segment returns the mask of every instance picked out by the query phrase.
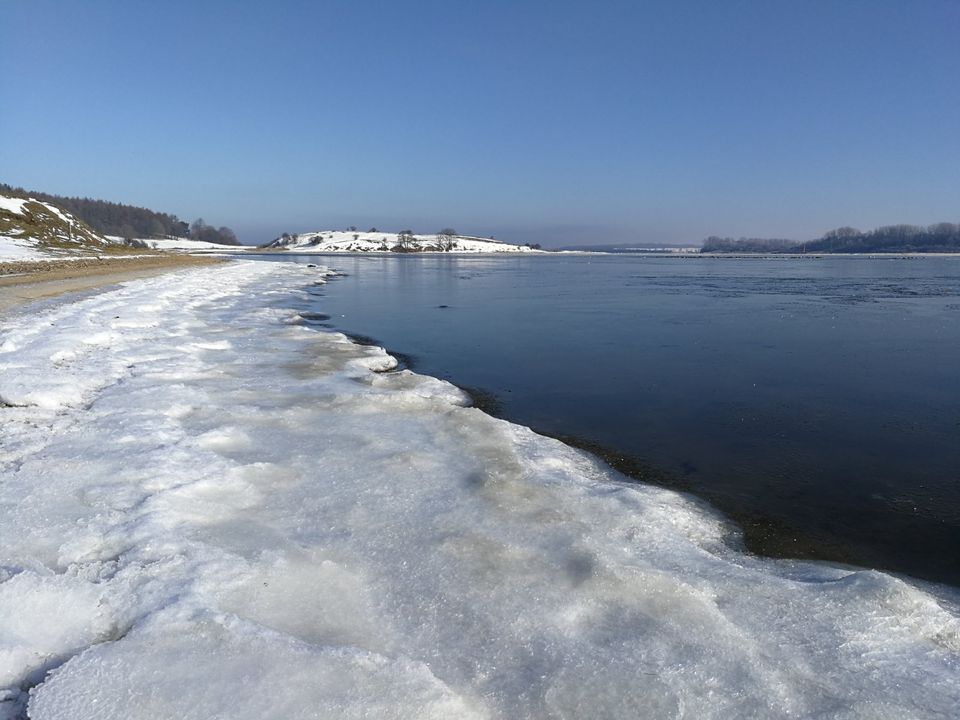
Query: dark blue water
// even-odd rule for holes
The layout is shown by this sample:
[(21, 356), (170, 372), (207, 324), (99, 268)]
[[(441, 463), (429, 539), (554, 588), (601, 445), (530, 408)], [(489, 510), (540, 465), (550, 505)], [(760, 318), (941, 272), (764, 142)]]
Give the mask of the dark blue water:
[(324, 288), (313, 309), (330, 315), (334, 328), (374, 338), (387, 348), (413, 357), (414, 369), (493, 394), (495, 414), (589, 447), (635, 477), (695, 492), (740, 522), (749, 548), (765, 554), (838, 560), (960, 585), (960, 258), (880, 259), (735, 259), (566, 256), (534, 257), (338, 256), (297, 260), (325, 263), (349, 274)]

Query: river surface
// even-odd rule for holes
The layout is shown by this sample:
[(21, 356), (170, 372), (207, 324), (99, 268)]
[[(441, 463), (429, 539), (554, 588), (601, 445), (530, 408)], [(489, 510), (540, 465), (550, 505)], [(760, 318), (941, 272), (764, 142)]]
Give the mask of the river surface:
[(472, 389), (492, 413), (591, 449), (629, 475), (697, 494), (732, 517), (744, 528), (747, 546), (762, 554), (840, 561), (960, 585), (960, 258), (875, 259), (842, 257), (811, 259), (660, 258), (634, 255), (505, 257), (336, 255), (284, 257), (286, 261), (327, 264), (348, 274), (312, 295), (313, 322), (371, 339), (406, 358), (414, 369)]

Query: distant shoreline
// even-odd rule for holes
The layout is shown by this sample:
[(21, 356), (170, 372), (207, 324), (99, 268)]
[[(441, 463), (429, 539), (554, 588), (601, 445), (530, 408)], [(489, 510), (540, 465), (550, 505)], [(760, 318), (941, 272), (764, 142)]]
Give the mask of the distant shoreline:
[(862, 253), (827, 253), (823, 252), (815, 253), (726, 253), (722, 252), (712, 253), (695, 253), (691, 257), (712, 258), (730, 258), (749, 259), (753, 258), (764, 259), (770, 258), (799, 259), (848, 258), (871, 259), (909, 259), (931, 257), (960, 257), (960, 252), (949, 253), (945, 252), (884, 252)]
[[(606, 250), (551, 250), (547, 249), (537, 253), (469, 252), (448, 251), (444, 252), (426, 251), (404, 253), (384, 251), (334, 251), (271, 250), (258, 249), (228, 253), (233, 255), (306, 256), (327, 256), (331, 257), (360, 256), (376, 257), (380, 256), (401, 257), (415, 257), (419, 256), (440, 257), (452, 256), (461, 257), (501, 257), (510, 258), (519, 256), (526, 257), (562, 257), (592, 255), (615, 256), (624, 255), (661, 258), (671, 258), (687, 260), (700, 258), (707, 259), (815, 259), (832, 258), (881, 259), (907, 259), (931, 257), (960, 257), (960, 253), (917, 252), (913, 253), (894, 252), (886, 253), (730, 253), (656, 252), (618, 252)], [(221, 251), (200, 251), (195, 254), (213, 254)]]

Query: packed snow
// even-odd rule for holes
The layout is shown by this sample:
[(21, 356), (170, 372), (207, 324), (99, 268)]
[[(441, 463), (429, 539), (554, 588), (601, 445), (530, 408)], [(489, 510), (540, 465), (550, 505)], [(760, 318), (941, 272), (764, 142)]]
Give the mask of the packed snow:
[(441, 252), (464, 253), (526, 253), (539, 251), (525, 245), (517, 245), (490, 239), (456, 235), (413, 235), (403, 236), (398, 233), (379, 232), (335, 231), (327, 230), (282, 236), (270, 244), (269, 248), (301, 253), (360, 252)]
[(57, 217), (61, 221), (67, 224), (76, 223), (77, 221), (74, 217), (62, 211), (52, 204), (44, 202), (42, 204), (46, 209)]
[(388, 354), (312, 325), (321, 268), (242, 260), (138, 281), (84, 300), (7, 318), (0, 331), (0, 688), (0, 716), (42, 720), (336, 718), (739, 718), (748, 717), (947, 718), (960, 708), (960, 623), (952, 590), (914, 585), (881, 572), (758, 558), (738, 551), (735, 530), (703, 505), (668, 490), (632, 483), (578, 450), (468, 407), (465, 395), (447, 383), (400, 369)]
[(0, 235), (0, 263), (6, 262), (29, 261), (56, 260), (54, 259), (61, 259), (38, 249), (30, 241), (16, 236)]
[(23, 205), (28, 202), (28, 200), (0, 195), (0, 210), (6, 211), (11, 213), (20, 215), (23, 214)]

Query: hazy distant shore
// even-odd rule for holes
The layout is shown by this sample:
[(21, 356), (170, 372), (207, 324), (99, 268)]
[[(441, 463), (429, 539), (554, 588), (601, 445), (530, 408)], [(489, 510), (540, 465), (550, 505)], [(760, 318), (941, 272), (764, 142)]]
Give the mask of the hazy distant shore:
[(960, 252), (893, 252), (885, 253), (879, 252), (869, 253), (754, 253), (703, 252), (694, 254), (684, 255), (675, 254), (670, 256), (680, 257), (735, 259), (810, 259), (833, 258), (874, 259), (908, 259), (930, 257), (960, 257)]

